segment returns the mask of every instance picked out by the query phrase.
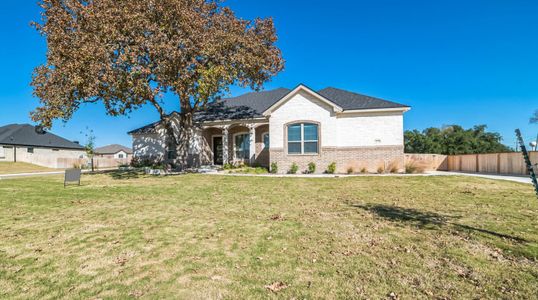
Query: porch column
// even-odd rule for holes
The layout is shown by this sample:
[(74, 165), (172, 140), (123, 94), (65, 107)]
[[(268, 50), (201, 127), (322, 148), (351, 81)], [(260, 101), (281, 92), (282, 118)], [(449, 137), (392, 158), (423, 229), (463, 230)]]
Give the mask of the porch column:
[(248, 126), (249, 130), (249, 142), (250, 162), (251, 167), (255, 162), (256, 155), (255, 138), (255, 134), (256, 130), (255, 129), (255, 125), (252, 124)]
[(229, 163), (229, 160), (228, 155), (229, 157), (228, 148), (228, 135), (229, 125), (226, 125), (222, 127), (222, 133), (223, 135), (222, 140), (223, 146), (222, 144), (223, 150), (223, 164), (225, 164)]

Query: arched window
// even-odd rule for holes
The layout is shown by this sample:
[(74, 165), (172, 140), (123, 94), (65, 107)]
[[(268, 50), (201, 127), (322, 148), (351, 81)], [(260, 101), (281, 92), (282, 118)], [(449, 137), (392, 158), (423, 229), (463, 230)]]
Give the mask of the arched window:
[(319, 154), (319, 126), (314, 123), (295, 123), (287, 126), (287, 134), (288, 150), (288, 154)]

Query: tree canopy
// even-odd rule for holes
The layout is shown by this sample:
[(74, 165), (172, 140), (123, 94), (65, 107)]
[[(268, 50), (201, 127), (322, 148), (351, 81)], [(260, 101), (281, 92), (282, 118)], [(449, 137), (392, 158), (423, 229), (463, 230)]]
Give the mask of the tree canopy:
[(532, 117), (531, 115), (530, 122), (531, 123), (538, 123), (538, 110), (536, 110), (533, 115)]
[(40, 105), (31, 115), (33, 120), (50, 128), (54, 119), (68, 120), (83, 103), (104, 103), (107, 113), (114, 116), (125, 115), (146, 104), (154, 106), (167, 129), (171, 129), (170, 112), (166, 112), (163, 105), (164, 93), (176, 94), (180, 110), (180, 127), (192, 126), (192, 113), (205, 108), (207, 104), (221, 97), (232, 84), (257, 90), (273, 76), (282, 70), (284, 62), (276, 45), (277, 36), (272, 19), (243, 20), (235, 16), (230, 8), (221, 6), (219, 1), (197, 0), (155, 0), (141, 1), (93, 0), (43, 0), (38, 3), (42, 9), (42, 20), (33, 24), (47, 40), (47, 62), (35, 69), (32, 82), (34, 93), (40, 100)]
[(404, 135), (405, 141), (405, 153), (433, 153), (449, 155), (456, 154), (473, 154), (484, 153), (509, 152), (513, 150), (501, 143), (502, 139), (500, 133), (490, 132), (486, 132), (487, 125), (478, 125), (469, 129), (465, 129), (457, 124), (440, 128), (431, 127), (421, 131), (416, 130), (406, 131)]

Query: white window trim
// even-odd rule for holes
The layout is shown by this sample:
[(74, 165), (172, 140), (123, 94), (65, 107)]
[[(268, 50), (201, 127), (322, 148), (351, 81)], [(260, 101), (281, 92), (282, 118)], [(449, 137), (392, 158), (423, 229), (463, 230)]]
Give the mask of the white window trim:
[[(306, 121), (302, 122), (300, 122), (287, 124), (286, 129), (286, 151), (288, 155), (319, 155), (320, 149), (320, 144), (319, 140), (320, 140), (319, 124)], [(299, 153), (290, 153), (289, 150), (289, 144), (290, 142), (288, 138), (289, 138), (289, 127), (294, 125), (298, 125), (299, 124), (301, 129), (300, 132), (301, 136), (300, 141), (291, 141), (291, 143), (300, 143), (301, 145), (301, 152)], [(304, 137), (304, 126), (305, 124), (309, 124), (316, 125), (317, 127), (317, 133), (318, 139), (316, 140), (305, 140)], [(316, 142), (317, 144), (317, 151), (315, 152), (311, 152), (305, 153), (304, 148), (304, 144), (310, 142)]]
[[(249, 135), (249, 141), (250, 139), (250, 132), (248, 131), (243, 131), (235, 133), (232, 135), (233, 141), (232, 139), (233, 151), (233, 156), (234, 160), (248, 160), (248, 157), (247, 159), (243, 158), (238, 158), (236, 154), (236, 144), (235, 139), (236, 141), (236, 136), (241, 135)], [(253, 154), (249, 153), (249, 156)], [(250, 147), (248, 150), (250, 151)]]
[(265, 145), (264, 138), (265, 135), (269, 135), (269, 132), (267, 131), (265, 132), (263, 132), (261, 136), (262, 138), (262, 146), (263, 144), (262, 150), (267, 149), (265, 148), (269, 149), (270, 143), (270, 135), (269, 138), (269, 146), (266, 147)]

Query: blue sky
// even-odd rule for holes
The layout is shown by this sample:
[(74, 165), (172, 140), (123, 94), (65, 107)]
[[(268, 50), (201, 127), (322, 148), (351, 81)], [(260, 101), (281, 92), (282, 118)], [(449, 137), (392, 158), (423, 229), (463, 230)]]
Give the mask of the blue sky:
[[(274, 18), (279, 38), (278, 44), (286, 61), (285, 70), (266, 85), (266, 89), (281, 87), (291, 88), (302, 82), (315, 89), (332, 86), (411, 105), (413, 109), (405, 115), (405, 129), (418, 129), (449, 124), (460, 124), (467, 127), (477, 124), (487, 124), (490, 130), (500, 132), (506, 144), (513, 146), (515, 142), (514, 129), (520, 127), (526, 138), (536, 137), (538, 125), (530, 125), (527, 120), (538, 106), (538, 1), (493, 0), (483, 1), (404, 1), (390, 0), (368, 1), (274, 1), (229, 0), (225, 2), (241, 17), (250, 19), (258, 16)], [(0, 33), (2, 41), (0, 55), (3, 59), (3, 67), (0, 73), (0, 125), (31, 122), (27, 114), (38, 105), (29, 85), (33, 68), (45, 61), (46, 43), (28, 23), (39, 18), (39, 10), (34, 0), (4, 2), (0, 8)], [(126, 132), (158, 119), (157, 114), (150, 106), (139, 110), (128, 117), (108, 117), (101, 105), (88, 105), (81, 108), (68, 123), (56, 122), (52, 131), (69, 139), (85, 141), (83, 132), (87, 126), (95, 131), (98, 145), (113, 143), (132, 144)], [(176, 109), (178, 105), (170, 98), (169, 109)], [(238, 95), (244, 91), (232, 88), (232, 95)]]

